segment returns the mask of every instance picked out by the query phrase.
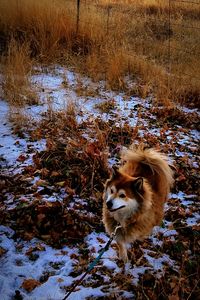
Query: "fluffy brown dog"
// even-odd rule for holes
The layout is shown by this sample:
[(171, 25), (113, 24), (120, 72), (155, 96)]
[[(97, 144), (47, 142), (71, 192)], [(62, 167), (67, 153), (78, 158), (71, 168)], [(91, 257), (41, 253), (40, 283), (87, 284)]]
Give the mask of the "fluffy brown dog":
[(118, 224), (122, 226), (117, 230), (115, 238), (119, 248), (119, 256), (124, 262), (128, 262), (126, 243), (134, 242), (136, 240), (141, 240), (150, 234), (154, 226), (160, 224), (163, 217), (164, 204), (167, 199), (170, 187), (173, 183), (173, 173), (167, 162), (167, 157), (154, 149), (145, 149), (142, 145), (137, 148), (127, 149), (122, 152), (122, 160), (125, 164), (118, 169), (115, 167), (110, 178), (106, 181), (104, 194), (103, 195), (104, 202), (103, 207), (103, 223), (108, 234), (111, 234), (115, 229)]

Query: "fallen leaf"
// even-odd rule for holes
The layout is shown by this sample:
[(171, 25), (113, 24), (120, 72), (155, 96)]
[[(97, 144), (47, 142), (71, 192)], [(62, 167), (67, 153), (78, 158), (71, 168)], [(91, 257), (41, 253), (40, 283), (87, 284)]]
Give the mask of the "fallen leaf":
[(40, 180), (42, 179), (38, 180), (35, 184), (38, 186), (40, 186), (44, 187), (48, 185), (48, 183), (44, 180)]
[(26, 291), (30, 292), (38, 286), (42, 285), (41, 284), (40, 282), (34, 279), (30, 278), (29, 279), (25, 279), (23, 282), (21, 287), (25, 289)]
[(61, 173), (57, 171), (52, 171), (51, 175), (52, 177), (56, 177), (61, 175)]
[(22, 162), (24, 162), (25, 161), (27, 157), (25, 155), (21, 154), (17, 159), (17, 161)]
[(105, 242), (102, 238), (98, 237), (97, 236), (97, 241), (98, 239), (99, 243), (104, 244)]
[(8, 251), (4, 249), (5, 248), (0, 247), (0, 257)]
[(65, 181), (60, 181), (62, 182), (58, 182), (55, 184), (61, 187), (63, 187), (65, 185)]
[(32, 248), (31, 246), (26, 252), (25, 254), (28, 255), (30, 255), (34, 250), (33, 246)]
[(34, 233), (32, 232), (33, 233), (28, 232), (30, 233), (26, 232), (24, 233), (24, 237), (26, 240), (30, 240), (34, 237)]
[(37, 215), (37, 219), (40, 224), (42, 221), (42, 219), (43, 221), (46, 216), (47, 215), (41, 213)]

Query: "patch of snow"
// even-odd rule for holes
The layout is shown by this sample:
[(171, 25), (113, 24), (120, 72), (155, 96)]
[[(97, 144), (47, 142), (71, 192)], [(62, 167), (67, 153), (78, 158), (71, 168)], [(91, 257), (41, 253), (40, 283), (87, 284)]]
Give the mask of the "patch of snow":
[(105, 293), (101, 291), (101, 287), (95, 288), (95, 289), (91, 287), (84, 288), (86, 287), (81, 286), (79, 290), (72, 294), (69, 298), (69, 300), (75, 300), (86, 299), (88, 297), (98, 297), (105, 296)]
[(175, 199), (184, 200), (185, 194), (184, 192), (180, 191), (176, 194), (172, 193), (169, 194), (169, 198)]
[[(36, 300), (41, 299), (47, 299), (47, 296), (53, 299), (62, 299), (65, 295), (58, 277), (62, 280), (62, 283), (72, 283), (72, 279), (69, 275), (73, 269), (72, 260), (69, 255), (78, 254), (78, 250), (74, 248), (65, 247), (61, 250), (57, 250), (41, 242), (37, 238), (29, 242), (23, 242), (23, 247), (18, 247), (21, 241), (15, 241), (11, 238), (14, 233), (15, 232), (4, 226), (0, 226), (0, 246), (7, 251), (2, 257), (0, 261), (0, 266), (1, 270), (0, 277), (0, 295), (4, 295), (2, 299), (7, 300), (11, 299), (15, 290), (20, 290), (26, 299)], [(24, 279), (32, 278), (39, 280), (45, 271), (49, 271), (51, 268), (54, 272), (54, 275), (50, 276), (47, 281), (40, 286), (36, 288), (29, 294), (21, 287)], [(37, 251), (38, 258), (34, 261), (30, 260), (26, 253), (29, 248), (33, 247), (39, 243), (44, 247), (45, 251)], [(52, 263), (62, 264), (60, 268), (55, 270), (50, 267)], [(64, 250), (66, 254), (64, 256)]]
[[(145, 253), (144, 256), (152, 267), (153, 267), (154, 270), (158, 271), (162, 271), (163, 268), (166, 263), (171, 266), (173, 266), (175, 265), (173, 260), (171, 260), (169, 256), (166, 254), (161, 253), (156, 253), (156, 252), (146, 249), (143, 249), (144, 253)], [(157, 254), (158, 254), (160, 255), (157, 257), (156, 258), (155, 255), (157, 256)], [(152, 253), (153, 255), (153, 256), (151, 255)]]
[(178, 106), (179, 109), (186, 113), (195, 113), (199, 114), (199, 113), (198, 109), (191, 109), (184, 106)]
[(12, 128), (10, 124), (9, 125), (8, 117), (9, 109), (8, 105), (5, 101), (1, 100), (0, 101), (0, 152), (0, 157), (3, 157), (6, 161), (7, 164), (12, 165), (16, 162), (17, 158), (23, 153), (24, 153), (26, 146), (26, 144), (24, 140), (12, 135)]
[(191, 226), (200, 224), (200, 214), (196, 212), (194, 214), (193, 212), (193, 217), (190, 217), (186, 219), (186, 222), (188, 226)]
[(149, 267), (141, 267), (133, 266), (133, 270), (132, 268), (131, 273), (133, 276), (133, 281), (132, 279), (133, 284), (137, 285), (139, 280), (140, 275), (144, 274), (148, 269), (149, 271)]
[(0, 157), (2, 157), (4, 161), (5, 159), (5, 164), (8, 166), (20, 165), (22, 167), (31, 163), (32, 161), (32, 154), (30, 154), (26, 155), (26, 159), (24, 163), (20, 163), (16, 160), (18, 159), (20, 155), (22, 155), (26, 153), (28, 148), (30, 150), (31, 147), (39, 151), (44, 149), (45, 147), (46, 141), (43, 139), (39, 141), (33, 142), (27, 142), (26, 139), (17, 137), (17, 136), (12, 133), (12, 127), (8, 119), (9, 109), (8, 103), (0, 99), (0, 153)]
[(193, 130), (195, 129), (189, 131), (189, 132), (193, 139), (197, 141), (199, 141), (200, 139), (200, 132), (197, 130)]

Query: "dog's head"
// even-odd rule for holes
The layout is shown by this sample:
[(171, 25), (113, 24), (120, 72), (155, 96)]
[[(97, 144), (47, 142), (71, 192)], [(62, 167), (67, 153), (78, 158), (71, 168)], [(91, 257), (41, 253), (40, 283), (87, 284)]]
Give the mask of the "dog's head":
[(112, 213), (119, 211), (123, 211), (125, 213), (133, 213), (138, 211), (141, 206), (143, 202), (144, 189), (143, 185), (144, 183), (142, 177), (135, 178), (128, 175), (122, 173), (114, 166), (110, 179), (108, 179), (105, 185), (104, 198), (106, 205), (108, 210)]

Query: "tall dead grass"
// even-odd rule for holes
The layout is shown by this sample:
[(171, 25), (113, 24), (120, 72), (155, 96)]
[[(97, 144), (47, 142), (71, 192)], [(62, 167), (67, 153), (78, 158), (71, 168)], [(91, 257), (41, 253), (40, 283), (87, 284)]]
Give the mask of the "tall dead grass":
[[(59, 42), (65, 43), (72, 38), (68, 36), (73, 32), (71, 27), (72, 25), (62, 12), (62, 5), (57, 5), (52, 0), (50, 4), (48, 0), (36, 1), (32, 0), (28, 1), (20, 0), (13, 0), (9, 1), (2, 0), (0, 5), (1, 7), (1, 30), (15, 37), (20, 42), (29, 41), (30, 43), (31, 56), (38, 56), (48, 58), (52, 58), (51, 56), (55, 57)], [(61, 35), (63, 38), (62, 42), (60, 39)]]
[[(168, 1), (162, 0), (142, 0), (113, 1), (109, 0), (89, 1), (81, 1), (80, 14), (80, 20), (78, 32), (76, 26), (76, 1), (54, 0), (50, 1), (44, 0), (39, 1), (13, 0), (8, 1), (2, 0), (0, 4), (0, 32), (4, 33), (5, 50), (13, 36), (23, 48), (24, 43), (29, 44), (29, 56), (40, 62), (49, 63), (53, 62), (72, 63), (79, 71), (86, 72), (95, 80), (106, 79), (109, 87), (116, 89), (127, 89), (125, 76), (128, 75), (140, 82), (138, 91), (143, 97), (150, 91), (155, 93), (157, 100), (167, 104), (174, 100), (179, 102), (192, 104), (198, 106), (200, 94), (199, 69), (200, 65), (199, 58), (199, 42), (200, 32), (188, 27), (200, 27), (200, 6), (186, 3), (171, 2), (171, 28), (168, 23), (169, 11)], [(169, 40), (171, 45), (169, 58)]]
[(11, 39), (10, 43), (9, 43), (7, 55), (4, 62), (3, 71), (3, 82), (2, 86), (5, 97), (11, 106), (23, 106), (27, 104), (34, 104), (38, 103), (38, 99), (36, 94), (33, 89), (30, 79), (30, 75), (32, 68), (32, 61), (30, 58), (29, 45), (26, 43), (19, 44), (15, 39)]

